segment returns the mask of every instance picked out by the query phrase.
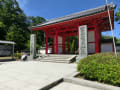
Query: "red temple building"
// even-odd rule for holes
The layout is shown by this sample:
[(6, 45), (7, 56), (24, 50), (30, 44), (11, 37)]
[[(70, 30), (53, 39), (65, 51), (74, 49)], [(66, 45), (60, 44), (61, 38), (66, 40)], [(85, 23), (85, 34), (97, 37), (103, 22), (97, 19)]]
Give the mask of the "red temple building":
[[(48, 38), (51, 38), (53, 40), (52, 49), (52, 53), (55, 54), (65, 54), (66, 52), (66, 47), (68, 52), (70, 51), (69, 38), (73, 36), (79, 36), (78, 32), (79, 26), (86, 25), (87, 25), (88, 37), (88, 53), (91, 54), (97, 53), (101, 52), (101, 33), (106, 31), (110, 31), (109, 16), (108, 18), (107, 6), (105, 5), (100, 7), (92, 9), (91, 9), (84, 11), (76, 13), (62, 17), (50, 20), (47, 21), (39, 24), (35, 26), (33, 26), (29, 29), (36, 31), (39, 30), (43, 30), (45, 33), (45, 38), (46, 50), (46, 54), (48, 53), (48, 49), (49, 47), (48, 42)], [(113, 4), (109, 4), (108, 6), (110, 10), (110, 12), (113, 28), (114, 26), (114, 10), (115, 6)], [(79, 40), (78, 41), (79, 43)]]

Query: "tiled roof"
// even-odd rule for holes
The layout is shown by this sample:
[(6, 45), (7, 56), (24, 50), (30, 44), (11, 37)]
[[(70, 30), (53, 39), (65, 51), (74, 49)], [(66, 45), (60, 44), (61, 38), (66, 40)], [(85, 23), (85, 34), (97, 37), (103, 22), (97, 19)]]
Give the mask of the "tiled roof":
[[(98, 13), (103, 12), (107, 10), (106, 5), (99, 7), (87, 10), (76, 13), (74, 13), (70, 15), (65, 16), (58, 18), (46, 21), (35, 26), (32, 26), (32, 28), (39, 27), (52, 24), (60, 22), (69, 20), (73, 19), (87, 16), (92, 15)], [(111, 4), (108, 5), (109, 9), (111, 10), (115, 8), (115, 4), (114, 6), (112, 2)]]

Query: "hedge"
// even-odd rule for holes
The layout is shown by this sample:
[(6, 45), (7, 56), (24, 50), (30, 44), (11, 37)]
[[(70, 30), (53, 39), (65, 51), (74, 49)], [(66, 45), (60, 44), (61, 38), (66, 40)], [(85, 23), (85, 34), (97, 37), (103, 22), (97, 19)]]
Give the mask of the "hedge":
[(114, 85), (119, 86), (120, 86), (120, 53), (117, 53), (118, 55), (117, 59), (114, 55), (114, 53), (100, 53), (102, 54), (97, 54), (91, 55), (79, 61), (77, 68), (77, 69), (80, 73), (85, 79), (93, 80), (105, 83)]
[(23, 53), (16, 53), (13, 55), (17, 58), (15, 59), (21, 59), (21, 55), (22, 57)]

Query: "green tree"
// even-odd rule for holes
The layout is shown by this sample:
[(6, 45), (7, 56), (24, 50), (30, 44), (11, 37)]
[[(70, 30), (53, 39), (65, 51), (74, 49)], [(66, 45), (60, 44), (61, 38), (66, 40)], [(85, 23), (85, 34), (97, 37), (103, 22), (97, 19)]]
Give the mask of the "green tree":
[(3, 40), (5, 39), (5, 36), (6, 32), (5, 30), (6, 26), (4, 21), (6, 20), (4, 20), (6, 15), (6, 10), (4, 10), (5, 8), (5, 1), (4, 0), (0, 0), (0, 39)]
[[(37, 49), (38, 49), (42, 46), (44, 45), (44, 33), (41, 29), (40, 31), (32, 31), (32, 33), (36, 34), (37, 38)], [(38, 17), (40, 16), (35, 17), (31, 16), (31, 18), (29, 15), (28, 20), (30, 27), (33, 26), (37, 25), (38, 24), (42, 23), (46, 21), (43, 17)], [(28, 44), (27, 43), (27, 45), (28, 45)]]
[[(23, 50), (27, 48), (29, 48), (30, 44), (29, 45), (30, 39), (29, 41), (30, 35), (30, 30), (28, 28), (29, 25), (30, 27), (37, 24), (41, 23), (46, 20), (45, 19), (41, 17), (37, 16), (39, 17), (27, 17), (19, 6), (18, 2), (15, 0), (0, 0), (0, 40), (7, 40), (14, 41), (16, 44), (15, 49), (19, 51)], [(43, 41), (44, 33), (42, 31), (39, 31), (35, 32), (31, 32), (34, 33), (37, 35), (37, 41), (38, 45), (36, 46), (40, 46), (42, 45), (44, 40)]]
[(43, 17), (37, 16), (38, 17), (29, 16), (28, 19), (28, 23), (30, 24), (30, 28), (32, 26), (34, 26), (38, 24), (42, 23), (46, 21)]
[(22, 29), (22, 28), (15, 26), (17, 25), (13, 25), (9, 28), (9, 32), (7, 32), (6, 39), (6, 40), (15, 41), (16, 45), (15, 44), (16, 50), (20, 51), (26, 49), (27, 48), (25, 44), (26, 44), (28, 39), (29, 39), (29, 33), (26, 33), (25, 30)]
[(27, 48), (25, 46), (25, 44), (29, 36), (29, 32), (30, 33), (28, 29), (27, 19), (25, 14), (24, 13), (20, 8), (18, 2), (15, 0), (0, 0), (0, 39), (5, 40), (15, 41), (16, 45), (16, 50), (19, 50)]
[(120, 25), (120, 7), (119, 5), (118, 11), (115, 16), (116, 16), (115, 18), (116, 22), (117, 20)]

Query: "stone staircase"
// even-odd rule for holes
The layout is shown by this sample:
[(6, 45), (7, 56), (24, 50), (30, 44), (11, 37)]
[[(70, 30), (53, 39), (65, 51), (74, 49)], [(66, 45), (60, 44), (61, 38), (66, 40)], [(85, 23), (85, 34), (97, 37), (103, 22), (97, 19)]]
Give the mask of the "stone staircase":
[(75, 61), (76, 55), (68, 55), (60, 54), (62, 55), (57, 54), (59, 55), (55, 54), (48, 54), (46, 55), (39, 55), (39, 57), (40, 58), (36, 59), (42, 62), (49, 62), (62, 63), (70, 63)]

